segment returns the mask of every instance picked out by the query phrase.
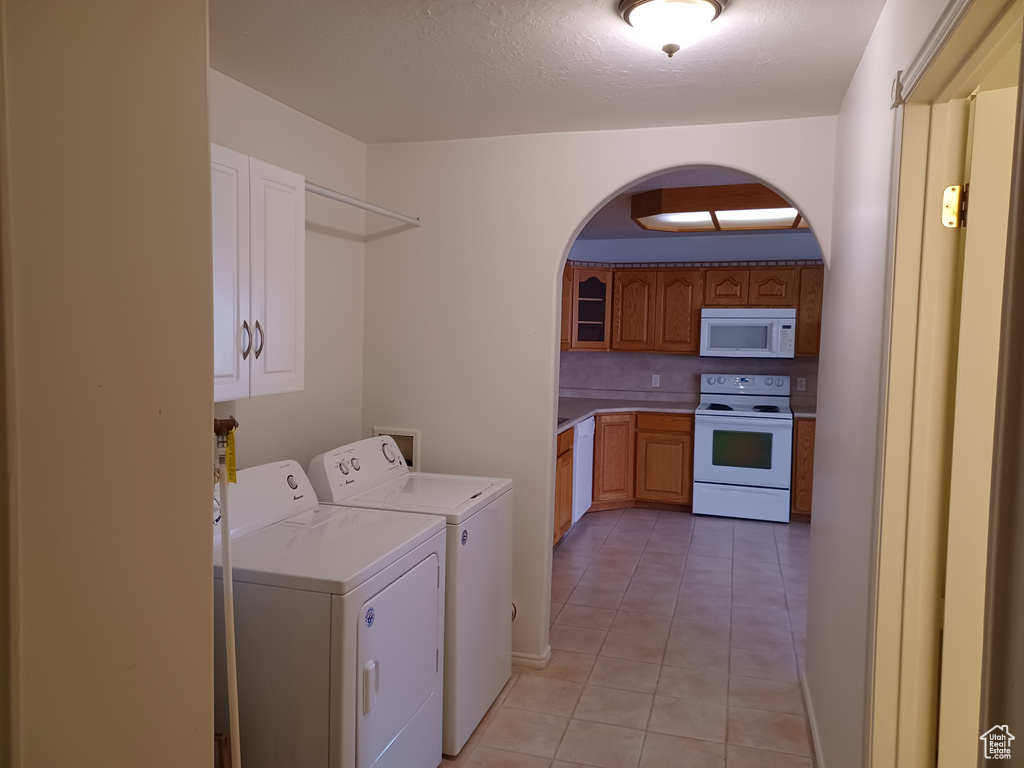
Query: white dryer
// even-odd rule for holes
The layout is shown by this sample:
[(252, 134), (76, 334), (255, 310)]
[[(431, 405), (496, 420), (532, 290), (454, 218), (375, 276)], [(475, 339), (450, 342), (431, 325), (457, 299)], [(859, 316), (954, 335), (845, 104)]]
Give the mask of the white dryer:
[(344, 446), (315, 457), (309, 465), (309, 478), (321, 502), (380, 510), (397, 510), (445, 517), (447, 533), (447, 583), (445, 633), (444, 721), (442, 744), (444, 754), (457, 756), (511, 676), (512, 570), (512, 525), (513, 503), (512, 481), (508, 479), (411, 472), (391, 436), (378, 436)]
[[(246, 768), (435, 768), (441, 760), (445, 549), (444, 520), (439, 517), (319, 505), (306, 475), (296, 462), (285, 461), (241, 471), (230, 492), (241, 755)], [(215, 604), (215, 722), (217, 731), (228, 731), (220, 537), (214, 539)]]

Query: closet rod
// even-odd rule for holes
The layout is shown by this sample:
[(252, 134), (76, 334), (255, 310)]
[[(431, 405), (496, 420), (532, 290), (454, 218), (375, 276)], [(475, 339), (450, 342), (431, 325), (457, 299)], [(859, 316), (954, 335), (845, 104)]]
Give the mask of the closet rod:
[(421, 226), (420, 219), (402, 214), (315, 184), (306, 180), (305, 185), (306, 191), (326, 197), (330, 199), (350, 205), (415, 226)]

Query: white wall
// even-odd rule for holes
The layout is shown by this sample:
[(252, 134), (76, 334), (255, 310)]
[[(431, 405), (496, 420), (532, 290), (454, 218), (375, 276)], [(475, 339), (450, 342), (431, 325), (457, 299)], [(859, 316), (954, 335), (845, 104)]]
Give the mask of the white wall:
[(12, 665), (0, 671), (0, 686), (13, 686), (11, 742), (0, 736), (0, 764), (19, 766), (203, 766), (212, 760), (212, 610), (210, 489), (212, 461), (212, 299), (207, 90), (207, 14), (205, 0), (164, 3), (9, 0), (1, 5), (5, 116), (2, 134), (2, 269), (8, 494), (0, 511), (11, 528), (11, 549), (0, 554), (0, 568), (11, 568)]
[[(273, 395), (216, 404), (217, 417), (234, 416), (241, 423), (236, 435), (239, 468), (290, 458), (305, 466), (314, 455), (362, 437), (364, 245), (365, 214), (359, 209), (306, 193), (306, 320), (305, 387), (302, 392)], [(362, 199), (365, 191), (365, 145), (358, 141), (215, 71), (210, 69), (210, 140), (304, 175), (309, 181)]]
[(890, 177), (895, 114), (890, 110), (890, 88), (897, 71), (906, 68), (946, 4), (944, 0), (888, 0), (841, 108), (835, 166), (836, 179), (830, 267), (826, 276), (819, 373), (806, 672), (812, 714), (823, 768), (858, 768), (864, 764), (865, 711), (868, 680), (869, 624), (873, 610), (870, 598), (876, 460), (881, 391), (883, 326)]
[(515, 600), (519, 608), (512, 644), (517, 653), (540, 658), (547, 652), (547, 613), (549, 605), (560, 277), (565, 254), (585, 220), (616, 193), (644, 177), (685, 164), (715, 164), (755, 174), (795, 202), (826, 245), (831, 235), (831, 199), (835, 117), (774, 122), (571, 134), (554, 134), (368, 147), (368, 195), (374, 202), (422, 218), (423, 227), (377, 236), (367, 247), (367, 276), (364, 432), (375, 424), (422, 429), (424, 470), (513, 477), (515, 484)]

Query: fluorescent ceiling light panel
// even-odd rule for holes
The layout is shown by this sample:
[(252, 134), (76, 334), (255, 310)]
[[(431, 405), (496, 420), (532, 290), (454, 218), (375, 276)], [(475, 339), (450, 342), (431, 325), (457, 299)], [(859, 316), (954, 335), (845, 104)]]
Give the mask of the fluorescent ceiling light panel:
[(722, 229), (785, 228), (792, 227), (798, 214), (797, 210), (793, 208), (770, 208), (768, 209), (731, 210), (720, 210), (715, 212)]
[(698, 231), (708, 231), (716, 229), (710, 213), (704, 212), (664, 213), (645, 217), (641, 220), (641, 225), (650, 230), (675, 232)]

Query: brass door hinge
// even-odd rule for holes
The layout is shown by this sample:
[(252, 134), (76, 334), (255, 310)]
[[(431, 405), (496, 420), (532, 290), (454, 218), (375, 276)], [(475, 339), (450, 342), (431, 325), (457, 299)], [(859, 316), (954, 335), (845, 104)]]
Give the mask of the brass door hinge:
[(969, 190), (969, 184), (948, 186), (943, 192), (942, 225), (948, 228), (965, 227), (967, 222), (967, 214)]

